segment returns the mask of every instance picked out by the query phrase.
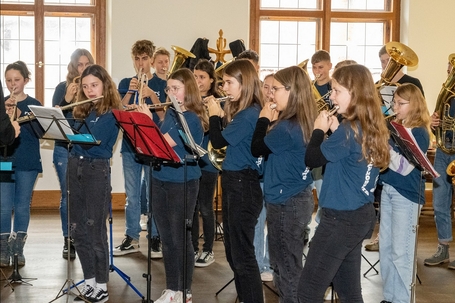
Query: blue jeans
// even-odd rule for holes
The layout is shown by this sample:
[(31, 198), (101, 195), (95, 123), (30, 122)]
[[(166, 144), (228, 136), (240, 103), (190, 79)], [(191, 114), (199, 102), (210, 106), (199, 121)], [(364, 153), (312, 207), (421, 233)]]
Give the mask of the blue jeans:
[(200, 212), (202, 219), (203, 234), (204, 242), (202, 247), (204, 252), (210, 252), (213, 250), (213, 246), (215, 234), (215, 216), (213, 206), (213, 200), (218, 177), (218, 173), (201, 170), (202, 174), (200, 180), (198, 197), (193, 218), (192, 233), (192, 238), (194, 250), (198, 252), (199, 226), (199, 212)]
[(452, 197), (452, 190), (453, 186), (451, 182), (451, 177), (447, 175), (446, 170), (447, 166), (455, 159), (455, 155), (450, 155), (445, 153), (439, 148), (437, 148), (434, 163), (435, 170), (440, 174), (440, 178), (433, 179), (433, 199), (434, 217), (436, 225), (438, 240), (441, 242), (449, 242), (453, 240), (452, 231), (451, 213)]
[[(122, 152), (122, 160), (126, 195), (125, 214), (125, 226), (126, 224), (125, 234), (138, 241), (141, 230), (140, 222), (141, 208), (141, 189), (142, 175), (144, 177), (146, 184), (149, 184), (150, 168), (149, 164), (143, 164), (137, 160), (135, 154), (131, 152)], [(154, 224), (152, 219), (152, 236), (157, 236), (158, 232), (153, 230)], [(146, 199), (148, 199), (148, 190), (146, 190)]]
[[(38, 171), (24, 171), (18, 170), (13, 172), (0, 172), (0, 210), (1, 215), (0, 232), (1, 234), (15, 232), (27, 232), (30, 220), (30, 207), (32, 194), (35, 182), (38, 175)], [(12, 230), (12, 216), (14, 212), (14, 224)]]
[(381, 275), (383, 282), (383, 294), (386, 301), (397, 303), (409, 303), (411, 299), (411, 286), (413, 275), (416, 239), (416, 232), (420, 205), (409, 200), (402, 196), (395, 188), (388, 184), (384, 183), (381, 195), (381, 205), (380, 210), (381, 214), (379, 239), (380, 245), (379, 250)]
[(222, 195), (223, 207), (222, 211), (224, 234), (224, 240), (226, 257), (229, 264), (234, 273), (235, 283), (240, 302), (255, 303), (263, 303), (263, 296), (262, 283), (258, 266), (255, 256), (255, 252), (253, 243), (254, 235), (254, 229), (260, 212), (263, 206), (262, 192), (257, 171), (249, 169), (239, 171), (228, 171), (224, 170), (222, 174)]
[(68, 160), (68, 151), (67, 146), (55, 145), (53, 155), (53, 163), (56, 170), (61, 192), (60, 205), (59, 209), (60, 213), (61, 223), (62, 232), (64, 237), (68, 237), (68, 225), (67, 202), (67, 180), (66, 175)]
[(191, 289), (192, 279), (194, 267), (194, 251), (191, 239), (191, 234), (190, 230), (186, 229), (187, 237), (186, 248), (184, 245), (184, 227), (185, 219), (192, 220), (199, 188), (199, 180), (189, 180), (187, 183), (187, 197), (186, 214), (184, 214), (184, 183), (174, 183), (161, 181), (152, 177), (152, 202), (153, 210), (156, 215), (156, 222), (160, 233), (166, 278), (166, 288), (175, 291), (183, 291), (183, 257), (184, 249), (186, 249), (186, 273), (187, 271), (186, 283), (187, 289)]
[[(259, 269), (260, 273), (267, 272), (271, 272), (272, 270), (270, 265), (269, 256), (269, 250), (268, 245), (269, 247), (268, 241), (269, 235), (265, 235), (266, 222), (267, 212), (265, 204), (265, 200), (261, 211), (259, 215), (257, 223), (255, 227), (254, 242), (253, 242), (255, 249), (255, 254)], [(262, 191), (263, 187), (263, 181), (260, 184)]]
[(369, 203), (356, 210), (352, 211), (341, 211), (327, 208), (323, 208), (321, 219), (312, 241), (299, 282), (299, 303), (323, 303), (325, 292), (332, 282), (335, 290), (340, 298), (341, 302), (358, 303), (363, 303), (360, 278), (361, 260), (361, 250), (363, 240), (371, 237), (376, 221), (376, 214), (372, 203)]
[(84, 279), (95, 278), (97, 283), (107, 283), (109, 279), (109, 264), (106, 220), (108, 216), (111, 199), (110, 166), (109, 159), (94, 159), (79, 157), (70, 157), (68, 163), (67, 170), (69, 178), (69, 187), (70, 193), (69, 200), (71, 235), (83, 269)]
[(267, 204), (267, 221), (270, 240), (269, 244), (270, 254), (270, 260), (274, 273), (274, 282), (280, 294), (280, 303), (293, 303), (298, 302), (297, 296), (299, 280), (303, 268), (302, 261), (302, 257), (304, 246), (304, 236), (305, 228), (310, 220), (314, 206), (314, 200), (311, 185), (307, 188), (289, 199), (283, 204)]

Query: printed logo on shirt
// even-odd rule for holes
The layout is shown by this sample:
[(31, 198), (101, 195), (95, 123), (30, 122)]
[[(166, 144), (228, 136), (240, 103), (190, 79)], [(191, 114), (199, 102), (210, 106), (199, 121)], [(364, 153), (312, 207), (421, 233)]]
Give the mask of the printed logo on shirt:
[(302, 174), (302, 180), (307, 180), (308, 173), (310, 172), (310, 168), (308, 167), (306, 167), (304, 172)]
[(370, 177), (371, 171), (373, 167), (373, 165), (371, 162), (369, 165), (368, 163), (367, 170), (365, 176), (365, 180), (361, 189), (367, 196), (369, 196), (369, 192), (366, 188), (368, 184), (370, 181)]
[(97, 120), (101, 117), (96, 117), (95, 120), (91, 120), (90, 123), (95, 123), (99, 121)]

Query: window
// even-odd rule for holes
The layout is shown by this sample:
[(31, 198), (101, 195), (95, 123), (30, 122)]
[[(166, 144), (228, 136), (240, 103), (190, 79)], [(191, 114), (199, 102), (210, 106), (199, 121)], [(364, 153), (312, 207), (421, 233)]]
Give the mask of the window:
[(105, 48), (104, 43), (94, 43), (105, 40), (105, 0), (0, 0), (1, 5), (0, 28), (0, 59), (1, 77), (5, 95), (9, 95), (4, 80), (4, 72), (7, 65), (18, 60), (25, 61), (32, 74), (32, 80), (26, 87), (25, 92), (39, 100), (46, 106), (52, 106), (52, 98), (54, 90), (58, 83), (65, 80), (71, 53), (77, 48), (85, 48), (91, 52), (97, 63), (104, 65), (105, 61)]
[[(399, 39), (400, 1), (396, 0), (251, 0), (250, 39), (250, 47), (260, 53), (261, 79), (267, 74), (292, 65), (297, 65), (306, 59), (310, 59), (316, 50), (324, 49), (330, 52), (333, 66), (338, 62), (347, 59), (354, 60), (369, 67), (377, 81), (381, 72), (380, 62), (378, 56), (378, 51), (386, 42)], [(307, 68), (311, 69), (310, 61)]]

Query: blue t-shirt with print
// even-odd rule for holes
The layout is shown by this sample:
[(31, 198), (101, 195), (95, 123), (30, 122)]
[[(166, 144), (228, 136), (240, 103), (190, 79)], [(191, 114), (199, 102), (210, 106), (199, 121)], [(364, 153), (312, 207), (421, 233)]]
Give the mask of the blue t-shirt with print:
[(306, 145), (303, 140), (303, 135), (300, 125), (294, 121), (284, 120), (274, 126), (265, 136), (264, 141), (267, 146), (272, 152), (268, 157), (265, 164), (264, 181), (264, 188), (265, 202), (273, 204), (281, 204), (311, 185), (313, 181), (309, 168), (306, 167), (304, 161), (306, 149)]
[(238, 171), (249, 168), (254, 170), (258, 170), (262, 174), (262, 158), (256, 158), (251, 153), (251, 143), (257, 120), (261, 109), (259, 105), (255, 104), (237, 113), (222, 132), (222, 136), (228, 143), (226, 151), (226, 156), (223, 162), (223, 170)]
[[(347, 121), (343, 121), (330, 137), (321, 144), (321, 150), (325, 158), (329, 161), (326, 166), (319, 204), (323, 208), (327, 208), (339, 210), (355, 210), (366, 204), (374, 202), (374, 191), (376, 187), (379, 172), (379, 168), (375, 167), (362, 158), (362, 151), (361, 144), (354, 137), (354, 132)], [(362, 136), (361, 129), (358, 137)]]
[[(180, 134), (182, 128), (176, 113), (174, 109), (168, 109), (166, 112), (165, 117), (159, 130), (164, 134), (169, 134), (176, 144), (173, 148), (176, 154), (182, 159), (184, 159), (186, 155), (192, 154), (192, 152), (186, 145)], [(164, 181), (178, 183), (182, 183), (185, 181), (184, 176), (184, 168), (183, 163), (163, 163), (157, 169), (153, 170), (153, 177), (161, 181)], [(183, 115), (187, 123), (192, 136), (196, 144), (201, 145), (204, 134), (202, 124), (196, 113), (189, 111), (185, 111)], [(197, 161), (187, 161), (187, 180), (199, 179), (201, 175), (201, 171)]]

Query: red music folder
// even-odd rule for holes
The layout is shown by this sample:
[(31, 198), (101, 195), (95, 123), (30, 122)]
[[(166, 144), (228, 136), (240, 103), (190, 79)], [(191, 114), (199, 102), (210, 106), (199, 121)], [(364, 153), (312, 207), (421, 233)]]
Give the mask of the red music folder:
[(140, 155), (149, 157), (164, 161), (178, 163), (183, 162), (166, 140), (153, 120), (149, 118), (146, 114), (138, 112), (130, 112), (118, 110), (112, 110), (115, 118), (133, 145), (137, 154)]
[(436, 178), (440, 176), (426, 156), (419, 147), (410, 129), (406, 128), (401, 124), (391, 121), (391, 124), (393, 128), (392, 135), (395, 141), (399, 146), (401, 150), (407, 159), (413, 164), (420, 169), (432, 175), (433, 178)]

